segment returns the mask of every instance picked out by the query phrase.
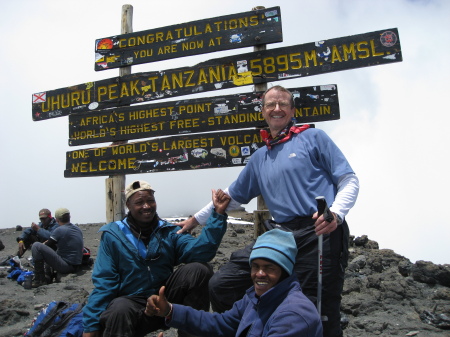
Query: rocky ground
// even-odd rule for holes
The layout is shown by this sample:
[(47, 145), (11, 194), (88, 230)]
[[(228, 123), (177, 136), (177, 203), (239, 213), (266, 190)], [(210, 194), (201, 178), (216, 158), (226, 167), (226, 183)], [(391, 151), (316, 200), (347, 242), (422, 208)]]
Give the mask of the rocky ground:
[[(420, 261), (414, 263), (391, 250), (385, 249), (380, 250), (377, 243), (364, 236), (356, 238), (351, 237), (349, 266), (347, 270), (342, 303), (342, 322), (346, 327), (344, 331), (345, 336), (415, 336), (421, 337), (450, 336), (450, 265), (436, 265), (430, 262)], [(92, 269), (88, 267), (76, 274), (64, 276), (60, 283), (55, 283), (27, 291), (15, 281), (7, 278), (7, 268), (0, 267), (0, 337), (9, 337), (22, 336), (27, 330), (40, 309), (52, 300), (59, 300), (73, 302), (84, 302), (92, 289), (91, 276)], [(212, 264), (216, 270), (229, 259), (231, 252), (242, 247), (253, 238), (254, 229), (252, 225), (230, 225)], [(0, 239), (6, 247), (0, 251), (0, 262), (17, 251), (15, 238), (19, 235), (14, 229), (0, 229)], [(97, 232), (101, 224), (79, 224), (84, 234), (85, 246), (90, 247), (94, 260), (98, 248), (100, 236)], [(31, 268), (28, 259), (31, 253), (27, 252), (21, 260), (23, 268)], [(233, 215), (252, 222), (252, 214), (241, 212)], [(176, 332), (170, 329), (163, 336), (170, 337), (176, 336)]]

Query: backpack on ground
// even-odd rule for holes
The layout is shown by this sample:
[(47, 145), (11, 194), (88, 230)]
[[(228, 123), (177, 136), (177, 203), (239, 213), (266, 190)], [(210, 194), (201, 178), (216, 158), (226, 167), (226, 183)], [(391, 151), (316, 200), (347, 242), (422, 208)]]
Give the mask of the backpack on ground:
[(75, 303), (75, 304), (59, 301), (52, 301), (46, 308), (42, 309), (28, 332), (23, 336), (32, 337), (81, 337), (83, 333), (82, 312), (82, 304)]

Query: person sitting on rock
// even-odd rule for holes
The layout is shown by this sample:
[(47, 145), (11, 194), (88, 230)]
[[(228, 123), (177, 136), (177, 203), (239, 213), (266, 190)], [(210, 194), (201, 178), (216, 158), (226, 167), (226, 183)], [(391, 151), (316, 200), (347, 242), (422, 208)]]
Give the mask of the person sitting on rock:
[(70, 211), (66, 208), (58, 208), (55, 213), (55, 219), (59, 226), (52, 232), (49, 239), (43, 243), (35, 242), (31, 247), (34, 266), (34, 278), (31, 287), (36, 288), (51, 282), (51, 275), (45, 275), (45, 264), (47, 264), (53, 271), (65, 274), (76, 272), (80, 267), (82, 263), (83, 251), (84, 244), (82, 232), (79, 227), (70, 222)]
[[(175, 303), (182, 303), (198, 309), (209, 310), (208, 282), (214, 271), (208, 263), (214, 257), (227, 227), (227, 217), (225, 211), (230, 199), (222, 190), (212, 191), (214, 209), (200, 235), (196, 238), (187, 233), (177, 235), (178, 226), (160, 219), (157, 213), (157, 205), (153, 188), (146, 181), (134, 181), (125, 188), (126, 205), (129, 211), (123, 220), (110, 223), (99, 229), (102, 234), (92, 277), (94, 287), (83, 310), (84, 337), (108, 337), (112, 336), (133, 337), (145, 336), (149, 333), (161, 329), (167, 329), (162, 318), (156, 317), (147, 317), (144, 313), (147, 299), (151, 294), (156, 294), (161, 286), (166, 285), (168, 298)], [(178, 336), (188, 336), (182, 331), (178, 331)], [(179, 267), (174, 272), (174, 266), (185, 264)]]
[(32, 222), (31, 227), (23, 231), (23, 233), (18, 237), (16, 239), (19, 245), (17, 255), (20, 259), (25, 252), (25, 251), (30, 249), (34, 242), (44, 242), (48, 240), (50, 236), (54, 229), (58, 227), (56, 220), (52, 217), (51, 212), (49, 209), (44, 208), (39, 211), (39, 217), (40, 221), (37, 225), (35, 222)]
[(165, 321), (168, 326), (184, 330), (199, 336), (288, 336), (321, 337), (323, 332), (320, 317), (314, 304), (302, 293), (298, 279), (293, 270), (297, 252), (297, 248), (293, 234), (277, 229), (273, 229), (259, 236), (252, 250), (249, 260), (253, 285), (242, 299), (234, 303), (233, 308), (221, 314), (201, 311), (182, 305), (169, 303), (164, 295), (165, 287), (160, 288), (159, 295), (153, 295), (148, 299), (145, 314), (151, 316), (165, 317)]

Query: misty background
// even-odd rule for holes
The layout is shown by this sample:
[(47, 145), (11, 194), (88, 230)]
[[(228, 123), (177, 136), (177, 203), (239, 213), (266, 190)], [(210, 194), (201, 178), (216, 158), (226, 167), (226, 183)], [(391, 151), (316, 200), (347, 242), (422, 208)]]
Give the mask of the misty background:
[[(341, 120), (314, 124), (327, 132), (344, 153), (360, 180), (361, 189), (357, 203), (347, 217), (352, 235), (359, 236), (365, 234), (379, 243), (380, 248), (389, 248), (412, 260), (425, 260), (440, 264), (449, 263), (450, 220), (447, 214), (450, 184), (448, 175), (450, 138), (448, 98), (450, 17), (450, 2), (443, 0), (391, 0), (369, 1), (346, 0), (212, 1), (98, 1), (15, 0), (1, 2), (3, 15), (0, 24), (1, 45), (0, 120), (0, 228), (25, 227), (38, 220), (38, 210), (48, 208), (53, 212), (60, 207), (70, 208), (73, 223), (105, 222), (105, 177), (64, 178), (66, 152), (84, 148), (84, 146), (68, 147), (68, 117), (32, 122), (31, 94), (118, 76), (119, 69), (94, 72), (95, 39), (120, 34), (122, 5), (129, 3), (133, 6), (133, 31), (140, 31), (192, 21), (249, 11), (256, 6), (280, 6), (284, 42), (267, 45), (268, 49), (341, 37), (398, 27), (403, 58), (403, 62), (275, 82), (286, 87), (299, 87), (330, 84), (336, 84), (338, 88)], [(226, 188), (237, 176), (243, 167), (127, 175), (126, 183), (139, 179), (148, 181), (156, 191), (159, 216), (164, 217), (178, 217), (192, 215), (211, 199), (211, 188)], [(156, 71), (191, 66), (209, 59), (253, 51), (250, 47), (133, 66), (132, 72)], [(181, 97), (185, 99), (253, 91), (252, 85)], [(256, 200), (244, 206), (249, 213), (256, 209)], [(85, 147), (98, 147), (107, 145), (103, 143)]]

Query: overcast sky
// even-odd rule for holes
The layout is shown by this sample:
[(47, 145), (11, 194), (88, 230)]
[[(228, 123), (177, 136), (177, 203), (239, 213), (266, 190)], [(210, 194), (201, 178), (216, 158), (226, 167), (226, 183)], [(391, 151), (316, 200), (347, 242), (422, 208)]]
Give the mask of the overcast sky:
[[(440, 264), (450, 263), (449, 170), (449, 110), (447, 101), (449, 72), (450, 2), (445, 0), (390, 0), (368, 1), (345, 0), (215, 1), (133, 1), (133, 32), (230, 14), (245, 12), (258, 5), (281, 7), (284, 42), (270, 45), (267, 49), (359, 34), (398, 27), (401, 43), (403, 62), (275, 82), (289, 88), (337, 83), (341, 117), (339, 121), (316, 123), (316, 127), (325, 130), (342, 150), (360, 179), (360, 196), (347, 218), (352, 236), (366, 235), (384, 248), (388, 248), (412, 260), (425, 260)], [(2, 79), (0, 83), (0, 154), (1, 228), (30, 225), (33, 220), (37, 222), (39, 209), (46, 207), (53, 212), (60, 207), (69, 207), (74, 223), (105, 222), (105, 177), (64, 178), (65, 153), (78, 148), (68, 146), (68, 117), (32, 122), (31, 95), (35, 93), (118, 76), (118, 69), (94, 72), (94, 39), (120, 34), (122, 1), (83, 1), (17, 0), (2, 2), (2, 18), (0, 22)], [(227, 168), (179, 172), (127, 175), (127, 183), (139, 178), (147, 181), (156, 189), (159, 214), (164, 217), (180, 216), (192, 214), (210, 200), (210, 188), (226, 188), (243, 168)], [(141, 65), (132, 67), (132, 72), (155, 71), (194, 65), (207, 59), (253, 51), (251, 47)], [(254, 90), (250, 85), (243, 88), (218, 91), (213, 95), (223, 95)], [(253, 201), (245, 207), (250, 213), (257, 207)]]

